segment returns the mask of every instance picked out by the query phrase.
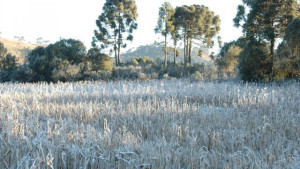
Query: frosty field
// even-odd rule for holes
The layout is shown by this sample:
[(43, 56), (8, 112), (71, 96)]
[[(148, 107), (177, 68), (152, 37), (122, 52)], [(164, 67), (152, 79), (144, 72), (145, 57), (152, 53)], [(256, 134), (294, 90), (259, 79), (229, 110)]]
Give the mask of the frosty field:
[(57, 84), (0, 84), (0, 168), (18, 169), (39, 168), (121, 168), (150, 168), (154, 169), (209, 168), (231, 169), (254, 168), (300, 168), (300, 84), (296, 82), (284, 84), (263, 85), (228, 82), (219, 83), (207, 82), (191, 82), (187, 80), (166, 80), (162, 81), (128, 82), (88, 82)]

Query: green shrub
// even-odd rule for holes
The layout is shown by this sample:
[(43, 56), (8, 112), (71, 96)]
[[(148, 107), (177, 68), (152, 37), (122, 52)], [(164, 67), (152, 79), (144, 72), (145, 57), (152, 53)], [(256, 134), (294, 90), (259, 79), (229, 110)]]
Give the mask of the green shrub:
[(133, 58), (131, 62), (132, 65), (137, 66), (139, 65), (139, 63), (137, 59), (138, 58)]
[(269, 52), (269, 50), (268, 46), (265, 42), (261, 42), (256, 40), (252, 40), (248, 42), (248, 43), (243, 49), (239, 56), (239, 72), (242, 80), (246, 82), (250, 82), (257, 81), (255, 82), (263, 81), (267, 81), (271, 80), (272, 68), (272, 58)]
[(177, 68), (174, 67), (170, 69), (168, 75), (171, 77), (179, 78), (183, 76), (183, 68), (182, 70), (179, 66), (178, 68), (176, 67)]
[(11, 81), (16, 82), (14, 81), (21, 82), (32, 82), (33, 80), (34, 75), (32, 69), (30, 69), (28, 65), (19, 65), (21, 66), (17, 66), (17, 68), (12, 72)]
[(203, 78), (202, 74), (198, 71), (197, 71), (193, 74), (191, 75), (193, 76), (191, 76), (194, 81), (198, 81), (203, 80)]
[(11, 81), (12, 73), (12, 71), (4, 70), (0, 70), (0, 82), (3, 82), (1, 83), (6, 82), (7, 82)]
[(91, 66), (91, 70), (94, 71), (112, 71), (114, 66), (113, 59), (111, 58), (107, 55), (103, 53), (101, 53), (99, 49), (95, 48), (91, 48), (88, 52), (87, 57), (87, 64), (90, 64)]
[(151, 65), (149, 66), (153, 67), (157, 65), (155, 60), (149, 57), (141, 57), (139, 58), (134, 58), (126, 65), (130, 64), (128, 65), (138, 66), (145, 67)]
[(138, 79), (143, 80), (144, 80), (148, 79), (147, 75), (145, 73), (139, 72), (138, 73)]
[(99, 72), (94, 71), (90, 71), (88, 72), (84, 72), (87, 74), (84, 74), (84, 80), (88, 80), (97, 81), (99, 80), (108, 81), (112, 79), (112, 72), (110, 71), (97, 71)]
[(138, 73), (142, 71), (142, 68), (140, 67), (135, 67), (131, 65), (132, 66), (124, 67), (118, 67), (113, 70), (112, 77), (115, 79), (129, 79), (133, 80), (138, 79)]
[(80, 70), (80, 66), (77, 65), (68, 64), (60, 66), (52, 71), (52, 78), (54, 82), (58, 82), (59, 81), (63, 82), (72, 81), (76, 81), (81, 78)]
[(167, 73), (163, 75), (163, 79), (170, 79), (169, 75)]

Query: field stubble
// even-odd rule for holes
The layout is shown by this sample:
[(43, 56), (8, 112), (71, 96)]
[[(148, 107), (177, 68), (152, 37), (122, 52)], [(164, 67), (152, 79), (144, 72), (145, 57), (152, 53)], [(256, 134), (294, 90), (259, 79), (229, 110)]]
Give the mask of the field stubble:
[(281, 85), (275, 84), (263, 85), (228, 82), (221, 83), (205, 82), (193, 82), (181, 80), (167, 80), (163, 81), (127, 82), (93, 82), (46, 84), (0, 84), (0, 168), (141, 168), (168, 168), (172, 169), (191, 168), (238, 168), (300, 168), (300, 84), (295, 82)]

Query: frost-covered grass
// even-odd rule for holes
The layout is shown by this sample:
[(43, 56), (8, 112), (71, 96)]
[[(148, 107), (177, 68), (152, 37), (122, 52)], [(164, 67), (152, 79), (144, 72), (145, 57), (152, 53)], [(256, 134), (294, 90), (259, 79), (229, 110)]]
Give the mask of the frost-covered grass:
[(163, 168), (177, 169), (186, 168), (223, 168), (227, 169), (256, 168), (300, 168), (300, 84), (296, 82), (282, 85), (266, 85), (242, 84), (231, 82), (220, 83), (204, 82), (193, 82), (181, 80), (168, 80), (164, 81), (136, 82), (94, 82), (55, 84), (0, 84), (0, 168), (130, 168), (150, 168), (154, 169)]

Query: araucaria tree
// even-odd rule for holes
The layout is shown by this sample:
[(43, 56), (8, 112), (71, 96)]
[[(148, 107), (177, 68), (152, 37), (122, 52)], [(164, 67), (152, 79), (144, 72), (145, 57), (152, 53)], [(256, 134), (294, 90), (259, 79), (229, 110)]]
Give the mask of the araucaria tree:
[(174, 8), (172, 6), (169, 2), (165, 2), (159, 9), (159, 16), (156, 28), (155, 27), (155, 31), (156, 33), (160, 33), (164, 36), (165, 40), (164, 49), (164, 56), (165, 54), (164, 61), (164, 65), (166, 68), (167, 64), (167, 58), (168, 52), (167, 41), (167, 37), (173, 29), (174, 25), (171, 19), (175, 12)]
[(138, 14), (137, 13), (137, 8), (135, 0), (106, 0), (105, 5), (104, 3), (102, 14), (98, 18), (97, 22), (98, 30), (93, 31), (95, 35), (93, 39), (92, 46), (96, 47), (100, 47), (102, 49), (110, 48), (110, 52), (114, 52), (115, 56), (115, 62), (116, 66), (120, 65), (121, 59), (120, 53), (121, 49), (126, 47), (126, 40), (133, 41), (133, 30), (137, 29), (137, 22), (136, 24)]
[(191, 65), (191, 57), (192, 47), (193, 43), (201, 45), (205, 44), (209, 47), (212, 47), (214, 43), (212, 39), (217, 35), (220, 30), (220, 19), (218, 15), (216, 15), (206, 7), (202, 5), (195, 5), (187, 6), (176, 7), (176, 11), (174, 15), (175, 19), (175, 25), (179, 26), (181, 30), (181, 35), (184, 41), (184, 61), (185, 65)]
[[(269, 43), (269, 50), (271, 57), (271, 64), (270, 68), (273, 69), (274, 51), (276, 39), (283, 38), (287, 27), (290, 22), (297, 16), (298, 11), (298, 5), (297, 0), (243, 0), (243, 4), (239, 5), (237, 14), (235, 18), (234, 17), (235, 26), (239, 27), (242, 26), (244, 32), (249, 39), (254, 39), (262, 41), (265, 41)], [(272, 70), (268, 72), (274, 72)]]

